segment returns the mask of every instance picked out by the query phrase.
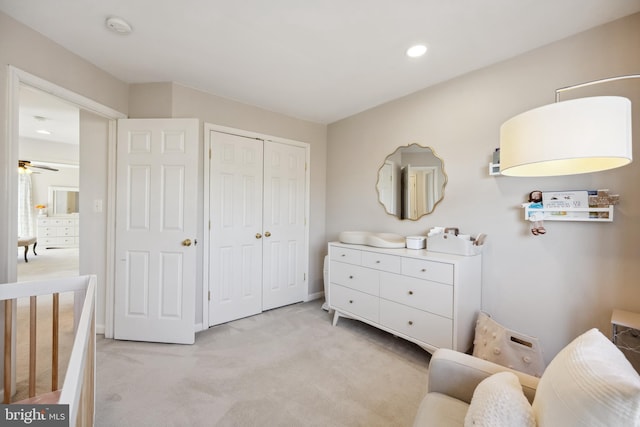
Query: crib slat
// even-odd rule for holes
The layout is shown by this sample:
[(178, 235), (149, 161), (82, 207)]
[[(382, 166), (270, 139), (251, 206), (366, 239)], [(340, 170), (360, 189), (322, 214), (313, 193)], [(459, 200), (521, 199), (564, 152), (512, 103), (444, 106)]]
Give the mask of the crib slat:
[(29, 398), (36, 396), (36, 362), (37, 340), (36, 332), (37, 332), (37, 296), (30, 296), (30, 335), (29, 358)]
[(52, 380), (51, 391), (55, 391), (58, 390), (58, 378), (59, 336), (59, 293), (53, 293), (53, 304), (52, 327)]
[(12, 341), (12, 310), (13, 300), (5, 300), (4, 309), (5, 309), (4, 324), (4, 395), (3, 402), (6, 404), (10, 403), (11, 395), (11, 385), (12, 383), (11, 374), (12, 358), (11, 360), (12, 347), (11, 349)]

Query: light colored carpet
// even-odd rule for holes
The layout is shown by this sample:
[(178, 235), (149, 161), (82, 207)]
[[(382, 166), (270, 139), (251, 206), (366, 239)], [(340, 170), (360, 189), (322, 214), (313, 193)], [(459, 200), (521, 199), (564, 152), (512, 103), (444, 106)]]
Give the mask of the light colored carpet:
[[(429, 354), (415, 345), (357, 321), (341, 318), (336, 328), (331, 325), (331, 315), (321, 309), (321, 300), (271, 310), (259, 315), (211, 328), (196, 335), (196, 344), (189, 346), (108, 340), (98, 335), (97, 348), (96, 426), (258, 426), (262, 427), (275, 426), (411, 426), (419, 403), (425, 393)], [(41, 249), (35, 257), (30, 252), (28, 264), (18, 256), (18, 278), (23, 281), (52, 277), (77, 275), (77, 249)], [(38, 333), (38, 392), (46, 391), (50, 384), (50, 363), (48, 359), (50, 306), (44, 298), (39, 304), (39, 319), (44, 325)], [(62, 296), (62, 339), (60, 384), (62, 384), (71, 341), (72, 297)], [(25, 372), (28, 366), (28, 333), (26, 328), (19, 332), (19, 392), (16, 398), (26, 397), (27, 384)], [(28, 317), (28, 299), (18, 303), (19, 317)]]
[(28, 257), (28, 262), (24, 262), (24, 248), (18, 248), (17, 269), (17, 275), (18, 281), (29, 281), (47, 278), (75, 276), (79, 274), (79, 248), (57, 248), (53, 249), (39, 248), (35, 248), (38, 255), (34, 255), (30, 246)]
[(321, 300), (281, 308), (212, 328), (197, 334), (196, 344), (190, 346), (132, 342), (98, 339), (97, 365), (96, 426), (411, 426), (420, 401), (425, 394), (429, 354), (415, 345), (354, 320), (340, 319), (336, 327), (331, 326), (331, 315), (321, 309)]

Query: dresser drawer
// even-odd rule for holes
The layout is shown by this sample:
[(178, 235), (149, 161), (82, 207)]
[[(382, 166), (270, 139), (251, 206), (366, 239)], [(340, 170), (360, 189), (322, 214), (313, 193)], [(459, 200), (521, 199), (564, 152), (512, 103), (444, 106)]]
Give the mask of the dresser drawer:
[(380, 324), (386, 327), (435, 347), (440, 348), (452, 348), (453, 344), (452, 340), (453, 334), (453, 320), (427, 312), (383, 299), (380, 299)]
[(379, 296), (379, 272), (371, 269), (355, 265), (335, 261), (331, 261), (330, 268), (330, 277), (331, 283), (335, 283), (343, 286), (371, 294), (372, 295)]
[(380, 297), (448, 318), (453, 318), (453, 286), (435, 282), (389, 273), (381, 273), (380, 282)]
[(58, 235), (61, 236), (74, 236), (76, 235), (75, 230), (73, 227), (60, 227), (58, 231)]
[(330, 286), (330, 306), (335, 309), (358, 316), (377, 323), (379, 320), (379, 298), (371, 295), (331, 283)]
[(352, 249), (339, 247), (332, 247), (331, 252), (331, 260), (358, 265), (362, 264), (361, 263), (361, 259), (362, 251), (356, 249)]
[(42, 247), (46, 247), (48, 245), (52, 245), (61, 243), (57, 237), (48, 237), (42, 238), (38, 237), (38, 239), (37, 244)]
[(454, 283), (454, 266), (450, 264), (433, 261), (423, 260), (411, 258), (402, 258), (402, 267), (401, 271), (403, 275), (434, 281), (451, 285)]
[(40, 227), (38, 230), (38, 237), (54, 237), (58, 235), (58, 229), (55, 227)]
[(373, 268), (379, 270), (386, 271), (394, 273), (400, 273), (401, 269), (401, 258), (398, 256), (391, 255), (372, 252), (362, 251), (362, 258), (361, 262), (362, 266)]

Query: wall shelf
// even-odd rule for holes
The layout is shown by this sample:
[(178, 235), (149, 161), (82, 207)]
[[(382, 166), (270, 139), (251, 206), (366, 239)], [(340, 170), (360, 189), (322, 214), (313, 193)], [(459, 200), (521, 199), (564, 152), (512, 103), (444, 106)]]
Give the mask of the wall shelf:
[(500, 170), (500, 163), (489, 163), (489, 175), (492, 176), (496, 176), (501, 175)]
[[(528, 220), (530, 211), (545, 212), (544, 221), (573, 221), (596, 222), (613, 222), (614, 208), (613, 204), (603, 208), (590, 207), (588, 208), (543, 208), (531, 209), (527, 206), (524, 207), (524, 216), (525, 220)], [(580, 213), (578, 212), (586, 213), (590, 216), (573, 216), (572, 213)], [(597, 214), (597, 217), (592, 217), (591, 213)], [(605, 213), (608, 215), (601, 215)]]

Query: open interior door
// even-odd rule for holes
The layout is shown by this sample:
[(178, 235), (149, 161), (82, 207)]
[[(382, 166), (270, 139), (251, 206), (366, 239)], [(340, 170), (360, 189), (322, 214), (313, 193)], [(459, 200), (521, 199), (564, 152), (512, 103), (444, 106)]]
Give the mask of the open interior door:
[(118, 121), (116, 219), (116, 270), (114, 322), (114, 339), (194, 344), (196, 261), (197, 189), (199, 125), (197, 119), (124, 119)]

